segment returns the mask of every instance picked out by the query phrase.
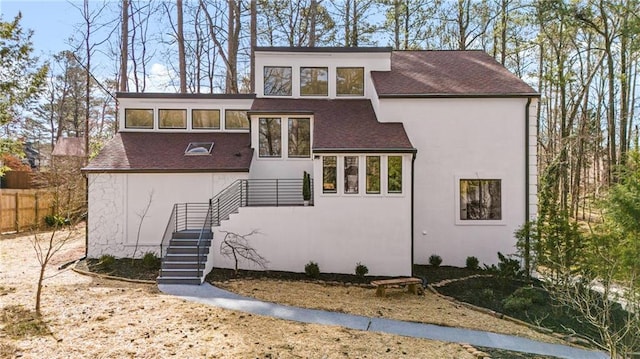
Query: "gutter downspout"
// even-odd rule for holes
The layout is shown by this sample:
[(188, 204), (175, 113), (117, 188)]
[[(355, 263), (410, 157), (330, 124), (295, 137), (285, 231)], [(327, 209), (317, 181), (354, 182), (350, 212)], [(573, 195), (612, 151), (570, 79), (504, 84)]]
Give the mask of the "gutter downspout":
[(411, 277), (414, 277), (414, 221), (415, 223), (414, 216), (414, 194), (415, 172), (415, 168), (416, 153), (415, 151), (412, 156), (411, 177)]
[[(525, 220), (524, 225), (528, 227), (530, 212), (530, 195), (529, 191), (530, 183), (530, 170), (529, 172), (530, 161), (529, 157), (530, 155), (529, 144), (530, 139), (529, 126), (530, 106), (532, 99), (530, 96), (527, 100), (525, 108)], [(525, 269), (527, 276), (531, 273), (530, 269), (530, 237), (529, 230), (527, 230), (525, 240)]]

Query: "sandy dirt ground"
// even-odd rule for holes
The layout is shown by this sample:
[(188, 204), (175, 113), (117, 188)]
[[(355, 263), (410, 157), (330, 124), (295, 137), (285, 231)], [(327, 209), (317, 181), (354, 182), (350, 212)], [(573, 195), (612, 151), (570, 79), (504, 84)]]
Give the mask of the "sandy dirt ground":
[[(475, 358), (457, 344), (345, 329), (338, 327), (304, 324), (241, 313), (193, 303), (159, 293), (155, 285), (137, 284), (83, 276), (68, 269), (58, 270), (60, 264), (81, 257), (84, 252), (84, 232), (78, 232), (55, 258), (47, 270), (42, 299), (42, 320), (37, 319), (33, 312), (36, 283), (39, 267), (31, 242), (32, 236), (2, 236), (0, 243), (0, 358), (186, 358), (465, 358)], [(272, 286), (287, 297), (285, 292), (324, 298), (318, 306), (346, 311), (359, 306), (365, 307), (371, 304), (373, 290), (334, 288), (323, 294), (324, 288), (295, 283), (268, 283), (264, 286)], [(400, 303), (393, 306), (382, 303), (374, 309), (362, 309), (364, 314), (378, 310), (386, 317), (404, 317), (394, 310), (410, 298), (389, 298)], [(246, 286), (255, 294), (268, 291), (249, 282)], [(433, 300), (413, 298), (422, 302), (425, 314)], [(454, 311), (445, 303), (437, 301), (444, 311)], [(463, 317), (449, 325), (467, 321)], [(339, 300), (340, 292), (349, 291)]]

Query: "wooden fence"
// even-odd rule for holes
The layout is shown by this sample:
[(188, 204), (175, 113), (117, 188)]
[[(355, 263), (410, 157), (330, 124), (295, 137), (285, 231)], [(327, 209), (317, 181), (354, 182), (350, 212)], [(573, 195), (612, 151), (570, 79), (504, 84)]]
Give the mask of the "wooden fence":
[(44, 217), (53, 214), (54, 198), (52, 192), (33, 190), (9, 189), (0, 189), (0, 233), (25, 231), (43, 226), (44, 221)]

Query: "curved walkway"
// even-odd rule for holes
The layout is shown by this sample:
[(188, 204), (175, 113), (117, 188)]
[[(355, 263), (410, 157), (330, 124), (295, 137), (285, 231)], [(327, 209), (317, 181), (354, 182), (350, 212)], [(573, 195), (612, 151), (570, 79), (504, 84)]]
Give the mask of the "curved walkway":
[(165, 293), (181, 297), (187, 300), (211, 305), (222, 308), (300, 322), (340, 326), (352, 329), (379, 332), (448, 342), (465, 343), (478, 346), (566, 358), (603, 359), (608, 357), (605, 353), (576, 348), (570, 346), (540, 342), (515, 336), (494, 333), (467, 329), (440, 326), (436, 325), (362, 316), (319, 310), (307, 309), (260, 301), (256, 299), (235, 294), (213, 286), (207, 283), (200, 285), (180, 285), (162, 284), (158, 285), (159, 289)]

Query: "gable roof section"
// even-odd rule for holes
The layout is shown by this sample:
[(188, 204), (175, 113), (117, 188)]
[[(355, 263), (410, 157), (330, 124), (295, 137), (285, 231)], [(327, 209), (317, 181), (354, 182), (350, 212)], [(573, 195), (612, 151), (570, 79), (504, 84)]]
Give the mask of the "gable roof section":
[(313, 143), (313, 152), (416, 152), (401, 123), (382, 123), (378, 122), (370, 101), (363, 99), (283, 99), (259, 98), (254, 100), (250, 114), (314, 114)]
[[(82, 170), (86, 172), (249, 172), (253, 151), (250, 147), (250, 135), (246, 133), (169, 133), (147, 132), (119, 132), (112, 140), (108, 142), (100, 153)], [(185, 156), (185, 151), (190, 142), (215, 142), (211, 155), (191, 156)]]
[(81, 157), (85, 157), (85, 153), (84, 148), (85, 147), (84, 138), (76, 137), (70, 137), (68, 138), (60, 138), (57, 140), (52, 153), (52, 156), (60, 156)]
[(372, 71), (372, 78), (377, 92), (380, 98), (391, 97), (409, 98), (414, 97), (531, 97), (539, 95), (534, 89), (512, 73), (485, 52), (477, 50), (457, 51), (428, 51), (394, 51), (391, 56), (391, 71)]

